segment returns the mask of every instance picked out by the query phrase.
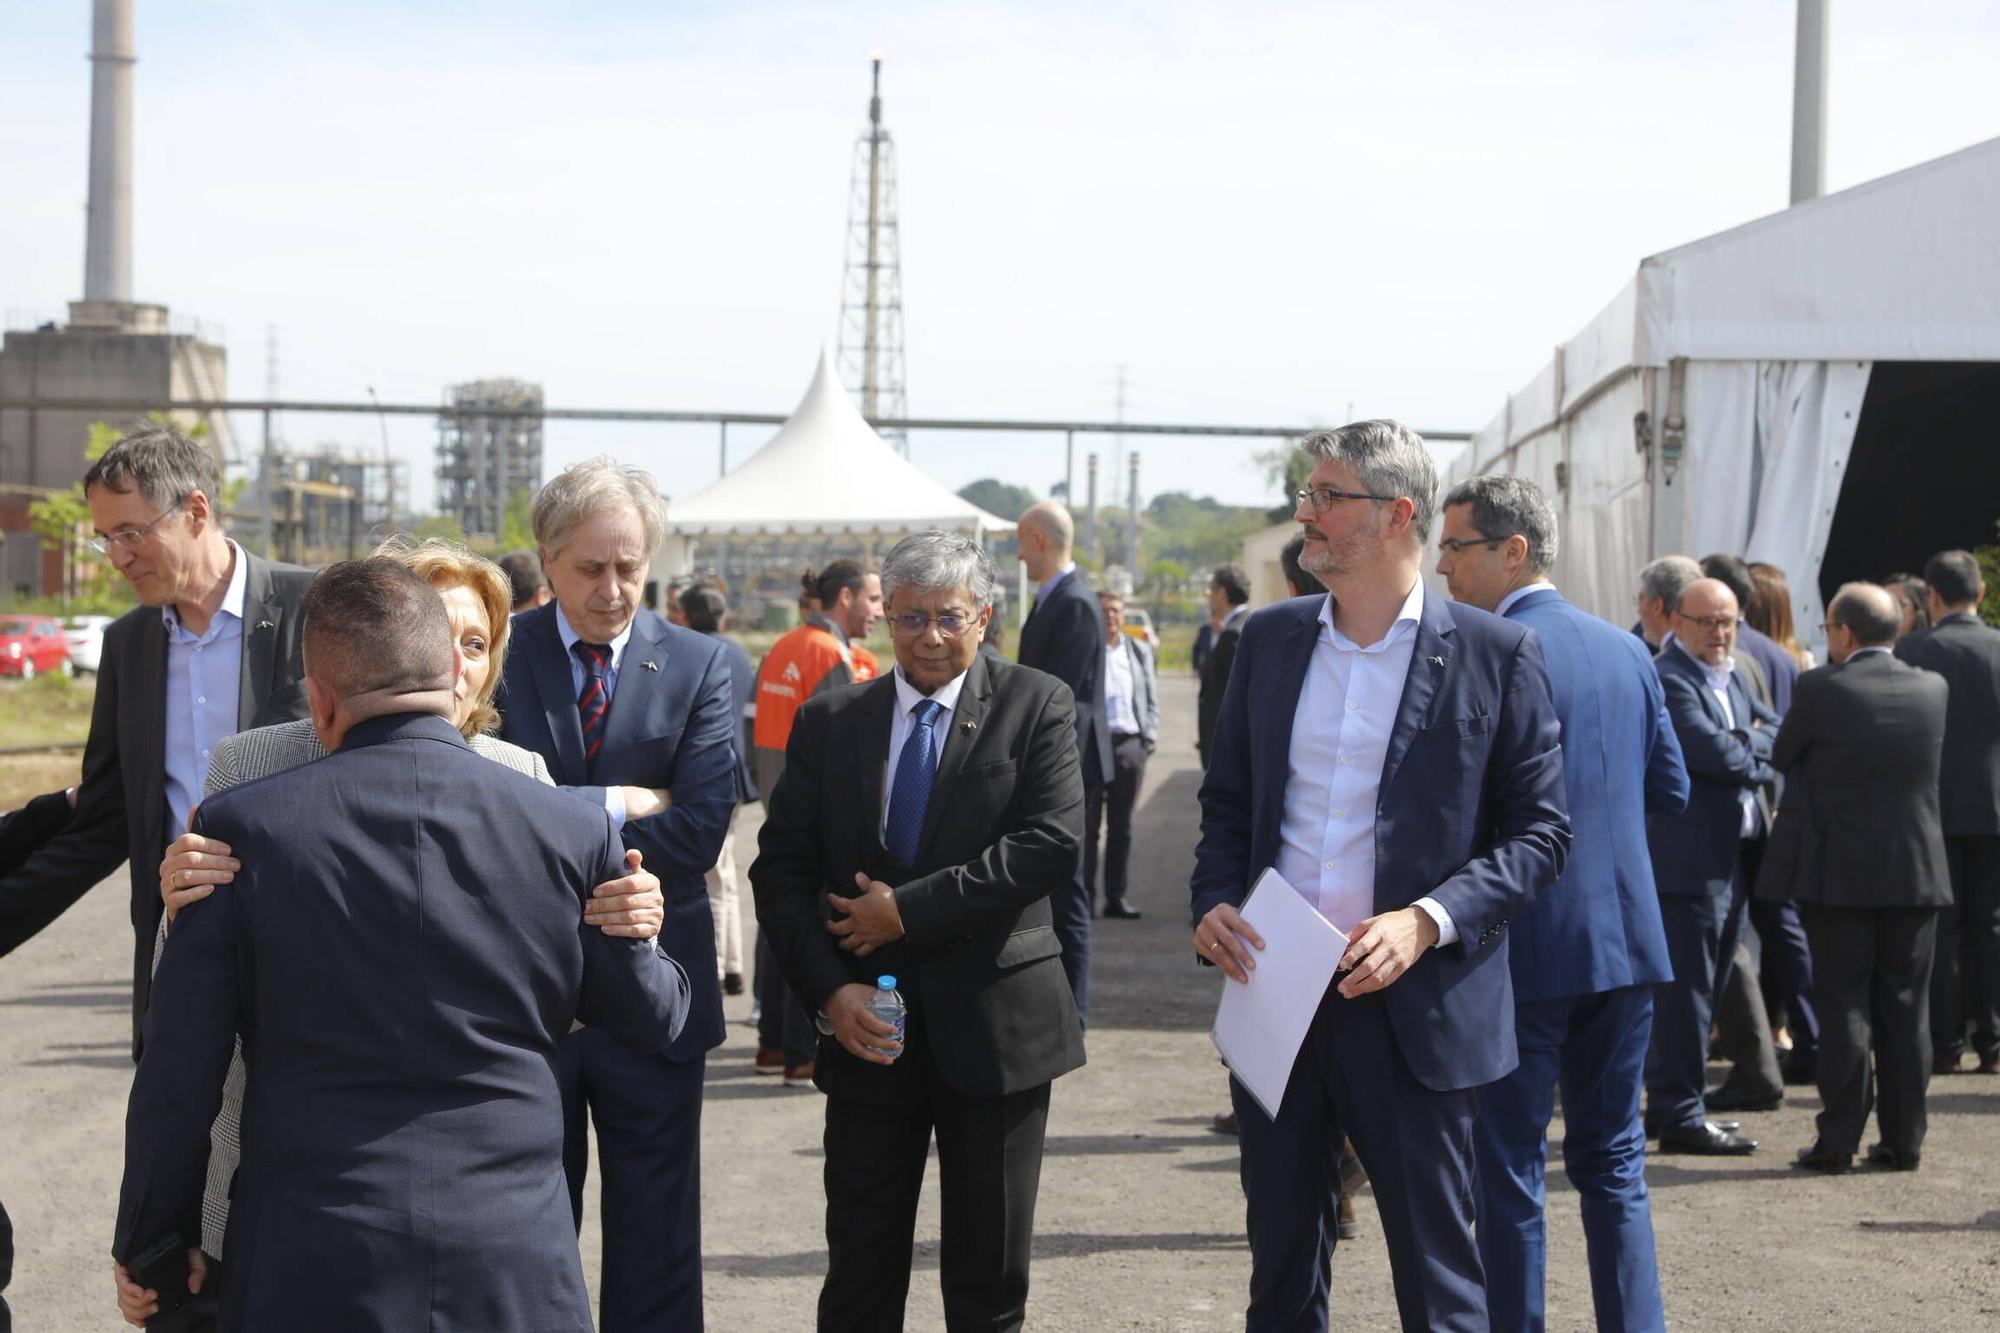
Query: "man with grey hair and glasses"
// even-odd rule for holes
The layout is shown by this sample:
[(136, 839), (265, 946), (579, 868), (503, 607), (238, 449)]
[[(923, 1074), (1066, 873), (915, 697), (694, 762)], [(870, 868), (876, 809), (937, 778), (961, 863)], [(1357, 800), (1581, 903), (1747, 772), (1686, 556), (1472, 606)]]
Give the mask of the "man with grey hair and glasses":
[(1630, 1330), (1665, 1329), (1647, 1184), (1641, 1098), (1656, 986), (1673, 976), (1646, 839), (1646, 810), (1684, 808), (1690, 783), (1652, 658), (1639, 640), (1568, 602), (1549, 579), (1559, 545), (1556, 515), (1538, 486), (1524, 477), (1494, 474), (1464, 481), (1446, 496), (1437, 568), (1455, 600), (1523, 624), (1539, 636), (1562, 729), (1564, 797), (1572, 824), (1582, 831), (1555, 886), (1516, 918), (1509, 933), (1519, 1066), (1482, 1090), (1475, 1132), (1478, 1164), (1478, 1239), (1488, 1281), (1489, 1315), (1497, 1330), (1545, 1327), (1547, 1135), (1559, 1086), (1564, 1097), (1563, 1160), (1581, 1205), (1597, 1327)]
[(1638, 618), (1630, 632), (1644, 641), (1653, 652), (1658, 653), (1673, 628), (1672, 617), (1683, 591), (1702, 576), (1700, 565), (1690, 557), (1682, 555), (1666, 555), (1649, 562), (1639, 572), (1635, 601)]
[(1269, 1110), (1233, 1078), (1251, 1259), (1249, 1329), (1327, 1329), (1331, 1258), (1337, 1235), (1340, 1141), (1351, 1139), (1373, 1185), (1405, 1329), (1486, 1330), (1485, 1274), (1474, 1238), (1473, 1132), (1479, 1091), (1518, 1063), (1506, 925), (1556, 880), (1569, 846), (1558, 723), (1539, 645), (1526, 627), (1426, 593), (1420, 569), (1436, 505), (1436, 469), (1421, 437), (1395, 421), (1369, 421), (1307, 436), (1302, 445), (1313, 467), (1295, 513), (1306, 542), (1300, 565), (1325, 583), (1330, 595), (1267, 606), (1246, 621), (1222, 702), (1200, 797), (1204, 816), (1191, 887), (1195, 955), (1224, 969), (1233, 985), (1255, 985), (1260, 938), (1238, 910), (1267, 869), (1278, 872), (1258, 893), (1293, 893), (1349, 939), (1315, 1008), (1281, 1103)]
[(555, 600), (516, 617), (500, 694), (503, 739), (541, 754), (558, 783), (607, 808), (627, 848), (639, 850), (667, 900), (659, 947), (685, 968), (693, 991), (687, 1020), (679, 1037), (658, 1054), (637, 1052), (588, 1026), (565, 1037), (559, 1053), (565, 1120), (565, 1165), (574, 1213), (580, 1227), (588, 1153), (587, 1113), (596, 1120), (601, 1178), (603, 1253), (599, 1325), (607, 1332), (701, 1329), (700, 1126), (705, 1055), (725, 1036), (706, 873), (718, 859), (738, 797), (738, 742), (730, 662), (720, 641), (668, 622), (639, 605), (650, 562), (664, 540), (666, 508), (650, 475), (602, 456), (573, 465), (544, 486), (533, 507), (533, 535)]
[[(818, 693), (799, 709), (750, 873), (759, 921), (792, 988), (821, 1018), (814, 1081), (827, 1096), (824, 1141), (828, 1269), (817, 1307), (821, 1330), (903, 1328), (919, 1197), (933, 1135), (940, 1160), (943, 1324), (950, 1329), (1020, 1329), (1025, 1315), (1033, 1221), (1052, 1080), (1084, 1063), (1082, 1033), (1053, 924), (1051, 898), (1069, 886), (1079, 855), (1085, 809), (1071, 693), (1056, 677), (980, 653), (998, 570), (971, 538), (932, 530), (899, 541), (880, 568), (897, 666), (887, 677)], [(870, 1011), (870, 998), (886, 987), (899, 990), (908, 1008), (902, 1030)]]
[(302, 718), (307, 710), (301, 649), (301, 609), (310, 571), (253, 556), (224, 534), (221, 523), (221, 480), (214, 451), (168, 426), (150, 426), (124, 437), (90, 467), (83, 482), (96, 538), (90, 543), (125, 577), (141, 605), (107, 627), (75, 816), (64, 831), (0, 883), (0, 956), (12, 951), (129, 859), (134, 932), (133, 1005), (135, 1059), (150, 987), (153, 942), (163, 910), (153, 873), (168, 843), (184, 830), (204, 785), (210, 755), (220, 740), (241, 730)]

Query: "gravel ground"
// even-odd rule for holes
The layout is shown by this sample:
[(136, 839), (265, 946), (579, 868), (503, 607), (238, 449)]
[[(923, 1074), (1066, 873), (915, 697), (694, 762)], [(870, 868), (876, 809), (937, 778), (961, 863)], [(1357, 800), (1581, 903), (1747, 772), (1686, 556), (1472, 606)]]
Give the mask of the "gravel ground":
[[(1239, 1327), (1249, 1268), (1233, 1141), (1208, 1132), (1209, 1117), (1225, 1105), (1224, 1078), (1206, 1038), (1220, 979), (1188, 961), (1184, 892), (1196, 834), (1192, 680), (1183, 674), (1162, 681), (1167, 732), (1147, 774), (1133, 876), (1143, 921), (1099, 923), (1090, 1064), (1055, 1088), (1040, 1204), (1030, 1323), (1054, 1329), (1210, 1330)], [(1741, 1330), (1846, 1327), (2000, 1328), (2000, 1079), (1963, 1076), (1932, 1083), (1930, 1135), (1921, 1172), (1802, 1179), (1784, 1163), (1811, 1135), (1817, 1095), (1798, 1088), (1782, 1110), (1746, 1118), (1764, 1148), (1746, 1159), (1657, 1158), (1649, 1168), (1668, 1311), (1677, 1328)], [(15, 1222), (19, 1253), (9, 1298), (22, 1333), (116, 1327), (107, 1256), (121, 1167), (122, 1108), (130, 1076), (127, 1035), (129, 933), (123, 874), (99, 887), (52, 928), (0, 964), (0, 1123), (16, 1126), (0, 1144), (0, 1192)], [(729, 1042), (710, 1056), (705, 1134), (705, 1266), (708, 1320), (718, 1330), (808, 1329), (824, 1263), (818, 1096), (749, 1073), (754, 1041), (745, 997), (731, 1000)], [(1334, 1308), (1337, 1328), (1394, 1327), (1386, 1257), (1365, 1198), (1362, 1235), (1335, 1255)], [(1590, 1327), (1588, 1282), (1574, 1194), (1559, 1177), (1551, 1183), (1549, 1327)], [(935, 1189), (924, 1199), (909, 1326), (940, 1328)], [(746, 865), (757, 823), (752, 809), (738, 823)], [(595, 1217), (583, 1232), (587, 1271), (596, 1269)]]

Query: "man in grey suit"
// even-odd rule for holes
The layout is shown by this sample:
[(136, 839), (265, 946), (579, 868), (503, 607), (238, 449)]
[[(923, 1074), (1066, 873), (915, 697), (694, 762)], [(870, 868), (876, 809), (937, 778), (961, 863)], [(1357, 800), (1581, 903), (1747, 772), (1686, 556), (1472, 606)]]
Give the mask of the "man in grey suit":
[(1817, 1080), (1823, 1101), (1814, 1144), (1798, 1153), (1796, 1167), (1832, 1175), (1847, 1171), (1874, 1102), (1882, 1140), (1867, 1155), (1871, 1164), (1901, 1171), (1918, 1167), (1925, 1130), (1925, 1094), (1929, 1071), (1928, 988), (1938, 909), (1951, 901), (1939, 801), (1940, 762), (1946, 727), (1947, 684), (1941, 677), (1898, 661), (1889, 650), (1899, 624), (1899, 611), (1887, 590), (1872, 584), (1849, 584), (1832, 599), (1826, 628), (1831, 665), (1802, 674), (1773, 746), (1771, 763), (1788, 777), (1757, 888), (1760, 897), (1796, 899), (1812, 952), (1815, 1001), (1822, 1025)]
[(1111, 919), (1139, 919), (1141, 910), (1129, 902), (1127, 891), (1132, 818), (1147, 761), (1156, 744), (1158, 727), (1157, 682), (1152, 651), (1145, 642), (1124, 632), (1123, 597), (1107, 589), (1097, 594), (1107, 623), (1103, 676), (1106, 714), (1113, 748), (1113, 770), (1109, 782), (1087, 787), (1084, 877), (1093, 902), (1096, 898), (1100, 827), (1104, 823), (1102, 864), (1104, 897), (1102, 916)]
[(94, 464), (83, 479), (98, 547), (128, 581), (141, 604), (107, 628), (75, 816), (66, 830), (0, 884), (0, 956), (32, 937), (127, 859), (138, 870), (132, 877), (134, 1055), (149, 992), (153, 942), (162, 909), (152, 873), (169, 841), (185, 828), (216, 743), (239, 730), (305, 716), (300, 610), (310, 571), (257, 558), (226, 537), (220, 526), (220, 477), (214, 453), (169, 427), (150, 427), (123, 438)]

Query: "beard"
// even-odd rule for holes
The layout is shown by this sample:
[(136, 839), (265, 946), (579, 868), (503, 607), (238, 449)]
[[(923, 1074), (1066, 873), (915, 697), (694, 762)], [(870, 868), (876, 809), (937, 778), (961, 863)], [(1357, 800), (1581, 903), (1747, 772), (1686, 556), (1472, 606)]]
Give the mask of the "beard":
[(1337, 537), (1322, 536), (1320, 542), (1308, 539), (1299, 556), (1300, 567), (1325, 582), (1328, 578), (1364, 569), (1381, 551), (1381, 538), (1369, 527), (1357, 527)]

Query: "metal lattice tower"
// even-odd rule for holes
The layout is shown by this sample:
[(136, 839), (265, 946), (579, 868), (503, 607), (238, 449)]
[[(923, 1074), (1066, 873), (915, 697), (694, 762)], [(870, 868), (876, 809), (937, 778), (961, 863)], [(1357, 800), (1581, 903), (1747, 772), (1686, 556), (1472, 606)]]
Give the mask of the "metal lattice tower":
[[(451, 406), (459, 411), (439, 417), (435, 472), (439, 483), (438, 512), (455, 517), (467, 534), (497, 535), (503, 531), (508, 502), (518, 493), (538, 491), (542, 481), (543, 447), (542, 419), (538, 414), (520, 415), (516, 409), (540, 409), (544, 403), (542, 386), (511, 379), (493, 379), (453, 385), (447, 391)], [(484, 415), (477, 408), (509, 409), (509, 415)]]
[[(873, 85), (868, 124), (856, 141), (853, 159), (839, 339), (838, 365), (844, 386), (856, 396), (862, 414), (872, 422), (881, 418), (899, 419), (907, 416), (894, 140), (883, 125), (880, 86), (881, 57), (873, 58)], [(907, 435), (902, 430), (882, 431), (883, 437), (908, 455)]]

